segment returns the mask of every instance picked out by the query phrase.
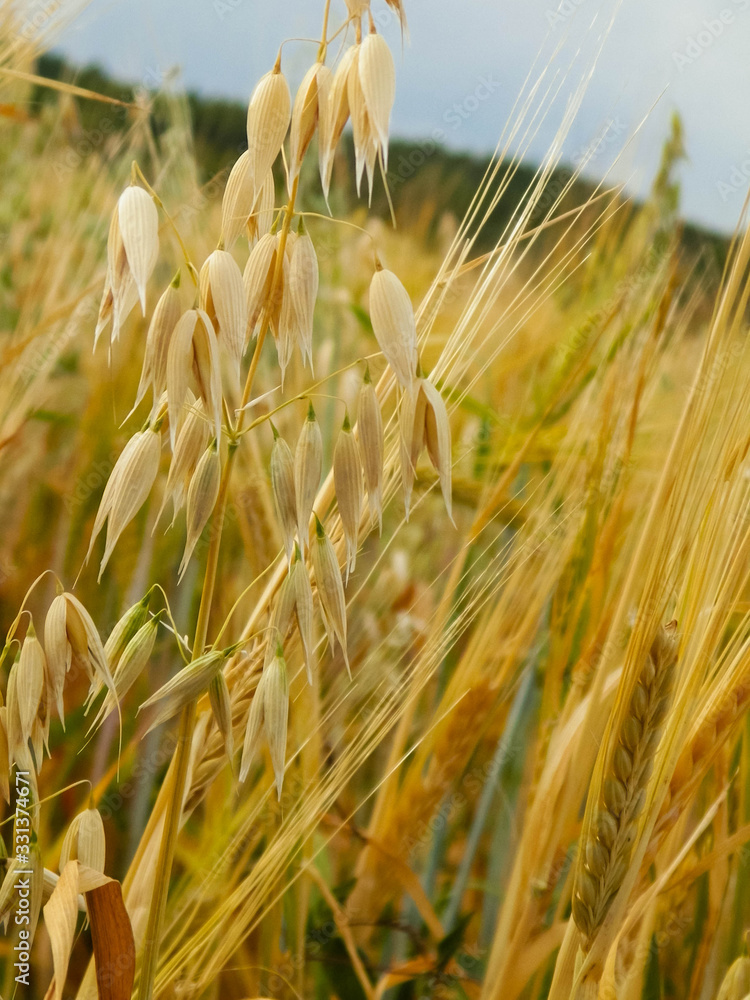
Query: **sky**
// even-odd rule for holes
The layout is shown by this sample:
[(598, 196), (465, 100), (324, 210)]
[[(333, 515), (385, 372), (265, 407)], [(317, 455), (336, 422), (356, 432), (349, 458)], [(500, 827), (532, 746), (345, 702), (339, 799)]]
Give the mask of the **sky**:
[[(541, 107), (541, 95), (557, 95), (534, 120), (531, 135), (522, 129), (511, 144), (536, 163), (547, 153), (566, 113), (577, 102), (582, 79), (587, 86), (562, 148), (563, 161), (588, 160), (584, 173), (625, 183), (634, 194), (644, 194), (653, 177), (674, 110), (683, 117), (688, 160), (680, 168), (683, 216), (709, 228), (730, 232), (738, 221), (750, 181), (750, 0), (405, 0), (410, 37), (403, 45), (397, 20), (383, 0), (372, 0), (373, 15), (396, 56), (397, 90), (391, 128), (394, 135), (419, 140), (435, 138), (451, 148), (487, 153), (494, 149), (508, 122), (515, 120), (519, 95), (527, 94), (547, 67), (532, 108)], [(183, 85), (208, 95), (247, 99), (256, 80), (271, 67), (282, 39), (320, 35), (323, 0), (93, 0), (85, 11), (64, 29), (56, 48), (78, 64), (97, 62), (119, 78), (153, 87), (178, 67)], [(284, 46), (283, 69), (293, 88), (316, 56), (313, 43), (292, 40)], [(332, 0), (332, 26), (342, 23), (344, 0)], [(50, 0), (27, 0), (32, 11)]]

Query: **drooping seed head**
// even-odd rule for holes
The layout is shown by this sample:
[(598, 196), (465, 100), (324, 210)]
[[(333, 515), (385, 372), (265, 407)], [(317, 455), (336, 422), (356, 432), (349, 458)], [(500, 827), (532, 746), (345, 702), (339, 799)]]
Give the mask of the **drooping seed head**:
[(62, 596), (65, 602), (65, 623), (67, 639), (70, 645), (72, 663), (83, 666), (91, 680), (92, 686), (101, 679), (109, 691), (115, 694), (114, 682), (100, 635), (91, 616), (80, 600), (72, 594), (66, 592)]
[(100, 579), (120, 536), (148, 498), (158, 473), (161, 453), (161, 432), (150, 425), (145, 431), (137, 432), (131, 440), (132, 448), (126, 447), (114, 467), (103, 495), (86, 558), (88, 560), (97, 536), (106, 517), (107, 525), (105, 548), (98, 575)]
[(166, 387), (167, 359), (170, 340), (181, 314), (178, 271), (176, 278), (161, 295), (154, 310), (148, 330), (141, 376), (133, 409), (137, 407), (150, 387), (152, 391), (152, 417), (154, 416), (158, 402)]
[(328, 200), (335, 151), (349, 117), (348, 80), (357, 56), (356, 46), (352, 46), (343, 55), (333, 75), (329, 89), (325, 119), (325, 126), (321, 125), (319, 137), (319, 167), (324, 196)]
[(285, 292), (289, 295), (294, 310), (297, 332), (303, 363), (309, 362), (311, 371), (313, 371), (313, 355), (312, 350), (314, 309), (319, 287), (319, 273), (317, 257), (312, 241), (301, 225), (298, 237), (294, 242), (288, 270), (288, 278)]
[(212, 323), (203, 309), (192, 309), (184, 313), (174, 331), (169, 347), (167, 363), (167, 391), (171, 445), (174, 452), (176, 437), (185, 417), (185, 403), (191, 382), (204, 404), (205, 410), (213, 421), (216, 437), (220, 438), (222, 405), (221, 376), (218, 344)]
[(339, 643), (349, 675), (351, 674), (348, 658), (346, 608), (343, 583), (337, 558), (332, 544), (319, 520), (316, 516), (316, 531), (312, 546), (312, 559), (319, 599), (326, 627)]
[(300, 557), (298, 548), (295, 559), (291, 567), (290, 572), (295, 598), (295, 610), (297, 622), (304, 653), (308, 682), (312, 685), (312, 673), (315, 660), (314, 651), (314, 607), (312, 590), (306, 564)]
[(275, 202), (275, 184), (273, 171), (269, 169), (264, 180), (258, 189), (253, 204), (251, 214), (247, 222), (247, 236), (251, 247), (263, 236), (269, 232), (273, 223)]
[(255, 335), (258, 322), (270, 296), (278, 241), (277, 233), (266, 233), (259, 240), (251, 251), (243, 273), (243, 282), (246, 298), (247, 318), (246, 343)]
[(360, 71), (360, 64), (362, 45), (359, 43), (354, 46), (352, 65), (347, 78), (347, 97), (352, 127), (352, 132), (355, 151), (355, 174), (357, 194), (360, 194), (362, 177), (366, 166), (368, 167), (368, 178), (372, 192), (372, 171), (377, 153), (377, 142), (362, 87)]
[(222, 201), (222, 239), (225, 249), (229, 251), (239, 237), (246, 229), (253, 207), (256, 195), (256, 183), (251, 168), (251, 158), (249, 150), (245, 150), (234, 164), (228, 178)]
[(448, 516), (452, 521), (452, 471), (450, 426), (446, 406), (441, 394), (428, 378), (424, 378), (419, 381), (426, 400), (424, 438), (430, 460), (438, 474), (443, 498)]
[(740, 956), (729, 968), (721, 984), (716, 1000), (745, 1000), (750, 993), (750, 958), (746, 956)]
[(221, 476), (221, 462), (217, 443), (215, 439), (205, 451), (197, 465), (189, 486), (186, 504), (186, 512), (187, 532), (185, 549), (178, 573), (178, 580), (182, 579), (195, 546), (214, 509), (219, 492)]
[(78, 860), (81, 864), (100, 872), (104, 872), (106, 856), (106, 846), (105, 833), (102, 818), (98, 810), (92, 806), (75, 816), (66, 832), (61, 849), (58, 871), (62, 872), (69, 860)]
[[(331, 71), (321, 62), (316, 62), (307, 72), (297, 92), (292, 110), (291, 122), (289, 167), (291, 183), (298, 175), (302, 161), (319, 123), (325, 128), (328, 99), (332, 78)], [(321, 142), (325, 141), (325, 136), (321, 136)]]
[(253, 93), (248, 107), (247, 122), (248, 149), (250, 156), (250, 169), (254, 178), (264, 178), (276, 159), (280, 151), (289, 126), (291, 115), (291, 97), (287, 83), (278, 65), (260, 79)]
[(105, 644), (105, 654), (112, 670), (116, 671), (121, 658), (130, 641), (149, 619), (150, 591), (141, 600), (129, 608), (116, 624)]
[(297, 520), (297, 506), (295, 492), (294, 456), (287, 442), (274, 429), (274, 441), (270, 463), (272, 491), (282, 533), (287, 557), (291, 564)]
[(242, 275), (232, 255), (224, 250), (216, 250), (207, 259), (200, 271), (200, 289), (201, 303), (216, 333), (219, 345), (223, 347), (238, 378), (243, 353), (247, 320), (247, 306)]
[(359, 78), (370, 124), (376, 136), (379, 147), (383, 151), (384, 169), (388, 164), (388, 144), (390, 117), (395, 97), (395, 68), (390, 50), (382, 35), (372, 32), (362, 42), (358, 63)]
[(311, 402), (295, 449), (294, 479), (298, 536), (301, 550), (304, 555), (309, 536), (309, 524), (322, 473), (323, 445), (321, 431)]
[(418, 354), (416, 328), (413, 308), (406, 289), (394, 273), (381, 268), (375, 271), (370, 287), (370, 315), (374, 332), (380, 348), (402, 387), (409, 390), (417, 378)]
[(382, 534), (382, 485), (384, 454), (384, 437), (382, 417), (377, 395), (371, 380), (368, 366), (360, 391), (358, 411), (357, 426), (362, 462), (370, 512), (373, 521), (377, 518), (379, 529)]
[(265, 669), (268, 673), (268, 679), (263, 691), (263, 712), (266, 735), (276, 781), (277, 795), (280, 800), (285, 768), (289, 702), (289, 694), (286, 664), (280, 646), (276, 655)]
[(177, 436), (161, 507), (155, 522), (154, 532), (167, 503), (171, 499), (173, 506), (172, 524), (184, 502), (188, 486), (196, 466), (208, 443), (210, 432), (202, 401), (196, 399), (188, 392), (187, 415)]
[(119, 659), (113, 675), (116, 697), (109, 691), (90, 728), (90, 732), (97, 728), (122, 700), (145, 669), (151, 657), (158, 629), (159, 617), (155, 616), (145, 622), (130, 639)]
[(212, 711), (218, 730), (222, 737), (228, 759), (232, 761), (234, 753), (231, 702), (229, 691), (224, 673), (220, 670), (211, 681), (209, 687), (209, 698)]
[(399, 449), (401, 464), (401, 475), (406, 519), (408, 520), (410, 512), (413, 487), (418, 459), (423, 447), (425, 432), (425, 418), (427, 402), (420, 381), (415, 381), (402, 395), (399, 414)]
[[(39, 711), (46, 682), (47, 665), (44, 651), (36, 635), (31, 622), (22, 644), (15, 684), (22, 739), (24, 744), (31, 738), (33, 727)], [(36, 755), (37, 765), (41, 763), (40, 756)]]
[(144, 316), (146, 309), (146, 285), (158, 257), (159, 242), (158, 237), (158, 215), (156, 207), (150, 195), (144, 189), (132, 184), (121, 194), (117, 207), (119, 227), (128, 264), (137, 288)]
[(0, 794), (6, 803), (10, 803), (10, 773), (11, 761), (8, 734), (7, 711), (7, 706), (0, 704)]
[(363, 498), (362, 470), (359, 449), (350, 426), (347, 414), (334, 449), (333, 462), (334, 483), (338, 507), (346, 541), (346, 580), (355, 569), (358, 544), (359, 523)]
[(165, 684), (139, 706), (139, 712), (147, 708), (158, 706), (158, 710), (149, 727), (149, 732), (156, 728), (179, 712), (182, 707), (207, 691), (211, 681), (221, 668), (227, 652), (223, 650), (209, 650), (208, 652), (195, 659), (176, 674)]
[(107, 273), (95, 331), (94, 342), (95, 348), (101, 335), (111, 319), (112, 323), (111, 342), (118, 340), (120, 327), (138, 301), (138, 290), (128, 263), (119, 223), (118, 206), (111, 217), (107, 248)]

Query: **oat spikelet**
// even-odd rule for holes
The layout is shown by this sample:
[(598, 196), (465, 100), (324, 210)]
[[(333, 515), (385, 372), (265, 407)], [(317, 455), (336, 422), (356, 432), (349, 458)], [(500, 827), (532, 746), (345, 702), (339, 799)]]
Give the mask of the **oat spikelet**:
[(247, 307), (242, 275), (233, 257), (226, 250), (216, 250), (207, 259), (200, 271), (200, 288), (201, 304), (213, 326), (220, 346), (224, 348), (233, 367), (233, 372), (238, 380), (244, 346), (247, 323)]
[(312, 684), (312, 670), (314, 663), (314, 640), (313, 636), (314, 606), (312, 590), (306, 565), (301, 558), (299, 547), (294, 544), (294, 557), (288, 572), (278, 592), (271, 619), (265, 659), (266, 663), (275, 655), (277, 642), (285, 642), (295, 619), (302, 644), (308, 681)]
[(413, 308), (406, 289), (394, 273), (378, 265), (370, 286), (369, 306), (373, 329), (380, 348), (402, 387), (406, 390), (413, 385), (417, 377), (418, 357), (416, 326)]
[(319, 137), (319, 167), (324, 197), (328, 200), (335, 151), (349, 117), (348, 80), (357, 57), (357, 48), (353, 45), (343, 55), (333, 75), (329, 89), (325, 119), (325, 125), (321, 127)]
[(270, 461), (272, 491), (275, 505), (281, 528), (287, 558), (291, 564), (297, 520), (297, 509), (295, 489), (294, 457), (288, 444), (279, 434), (272, 422), (274, 441)]
[(273, 171), (269, 169), (265, 179), (256, 193), (250, 216), (247, 221), (247, 236), (251, 246), (264, 235), (270, 231), (273, 222), (275, 201), (275, 185)]
[(86, 557), (87, 562), (96, 539), (106, 520), (107, 526), (105, 550), (100, 566), (98, 577), (100, 579), (120, 536), (145, 502), (152, 488), (158, 472), (161, 453), (161, 433), (154, 427), (150, 426), (144, 431), (136, 433), (123, 451), (114, 468), (103, 494)]
[(245, 150), (232, 167), (225, 189), (222, 202), (222, 241), (226, 250), (230, 250), (239, 236), (245, 229), (253, 209), (255, 198), (255, 180), (251, 168), (251, 158), (249, 150)]
[(116, 624), (105, 643), (105, 654), (112, 671), (116, 671), (122, 657), (130, 641), (149, 619), (149, 607), (151, 592), (149, 591), (141, 600), (129, 608)]
[(244, 783), (256, 750), (260, 731), (264, 730), (270, 753), (275, 777), (278, 798), (280, 799), (285, 768), (289, 699), (287, 671), (282, 648), (278, 642), (274, 657), (265, 665), (251, 704), (244, 740), (239, 780)]
[(190, 483), (187, 496), (186, 510), (187, 534), (185, 549), (178, 573), (178, 581), (182, 579), (195, 546), (214, 509), (219, 492), (221, 476), (221, 463), (216, 440), (213, 440), (199, 461)]
[(51, 690), (56, 701), (61, 720), (64, 726), (62, 694), (66, 675), (72, 665), (83, 668), (91, 683), (91, 693), (95, 693), (103, 685), (114, 695), (115, 687), (105, 649), (93, 620), (81, 602), (72, 594), (64, 593), (56, 596), (49, 608), (45, 621), (44, 638)]
[(181, 314), (181, 309), (179, 289), (180, 283), (180, 275), (179, 270), (175, 277), (157, 302), (148, 330), (141, 376), (133, 409), (135, 410), (150, 386), (153, 400), (152, 416), (154, 416), (158, 402), (166, 387), (167, 359), (170, 340)]
[(288, 280), (285, 292), (290, 297), (295, 317), (296, 327), (303, 363), (308, 363), (313, 373), (313, 314), (319, 286), (319, 273), (317, 257), (312, 241), (300, 220), (299, 231), (292, 248), (288, 271)]
[(316, 516), (316, 534), (312, 544), (312, 559), (321, 611), (331, 647), (333, 653), (332, 636), (337, 640), (341, 649), (349, 676), (351, 672), (348, 658), (346, 608), (343, 583), (335, 551), (320, 521)]
[[(290, 184), (298, 176), (301, 163), (313, 137), (317, 126), (324, 132), (327, 125), (326, 113), (332, 78), (331, 71), (319, 60), (307, 72), (297, 92), (292, 110), (290, 136), (290, 147), (289, 164)], [(319, 137), (321, 143), (325, 143), (325, 133)]]
[(268, 233), (261, 237), (251, 251), (243, 273), (243, 282), (246, 298), (247, 326), (245, 337), (246, 345), (256, 334), (261, 314), (270, 294), (278, 242), (277, 233)]
[(278, 60), (272, 71), (264, 75), (257, 84), (249, 104), (247, 118), (247, 127), (248, 149), (250, 156), (250, 169), (254, 178), (264, 178), (278, 156), (288, 129), (291, 116), (291, 98), (288, 86)]
[[(30, 622), (21, 650), (15, 684), (21, 730), (21, 737), (24, 744), (31, 738), (34, 725), (39, 711), (46, 682), (47, 666), (44, 651), (37, 637), (32, 623)], [(37, 765), (41, 764), (40, 755), (36, 754)]]
[(295, 551), (295, 559), (291, 567), (290, 576), (294, 590), (295, 604), (295, 613), (304, 653), (308, 682), (312, 685), (312, 673), (315, 662), (314, 647), (314, 607), (312, 590), (306, 564), (300, 555), (298, 547)]
[(220, 670), (212, 680), (209, 686), (209, 698), (212, 711), (217, 727), (222, 737), (228, 759), (232, 761), (234, 749), (232, 726), (232, 712), (230, 695), (224, 673)]
[(146, 284), (156, 263), (159, 248), (158, 231), (158, 212), (150, 195), (142, 188), (131, 184), (120, 197), (117, 208), (119, 227), (128, 267), (137, 287), (143, 314), (146, 312)]
[(450, 427), (446, 408), (440, 393), (428, 379), (420, 378), (403, 394), (400, 413), (400, 447), (402, 479), (406, 517), (408, 521), (417, 462), (425, 444), (430, 460), (438, 473), (442, 494), (448, 514), (452, 521), (452, 475)]
[(235, 649), (228, 650), (210, 650), (187, 665), (138, 707), (138, 712), (154, 706), (160, 706), (150, 725), (148, 733), (179, 712), (182, 707), (202, 694), (206, 692), (212, 680), (220, 670), (226, 656)]
[(374, 172), (378, 146), (368, 111), (361, 80), (360, 62), (362, 43), (354, 45), (354, 56), (351, 69), (347, 79), (347, 93), (355, 152), (355, 172), (357, 195), (361, 190), (361, 181), (366, 167), (368, 178), (369, 191), (371, 197)]
[(750, 993), (750, 958), (742, 956), (731, 965), (725, 976), (715, 1000), (745, 1000)]
[(359, 398), (357, 428), (370, 514), (373, 521), (377, 520), (380, 533), (382, 533), (382, 484), (384, 457), (384, 437), (382, 416), (376, 392), (372, 383), (368, 364), (366, 368)]
[(82, 864), (103, 874), (105, 868), (106, 850), (105, 832), (101, 816), (98, 810), (92, 806), (75, 816), (66, 832), (61, 849), (58, 870), (61, 874), (69, 860), (77, 860)]
[(188, 412), (184, 422), (178, 433), (162, 502), (154, 527), (154, 531), (170, 498), (173, 505), (172, 524), (184, 503), (187, 489), (196, 466), (207, 445), (210, 433), (202, 403), (189, 395)]
[(7, 711), (7, 706), (2, 704), (2, 698), (0, 695), (0, 794), (6, 803), (10, 803), (10, 752), (8, 736)]
[[(362, 42), (358, 62), (359, 77), (370, 126), (375, 135), (377, 149), (382, 150), (384, 167), (387, 170), (388, 158), (388, 142), (390, 118), (395, 96), (395, 69), (390, 49), (382, 36), (372, 31)], [(370, 135), (370, 142), (374, 141)]]
[(359, 449), (351, 429), (347, 412), (334, 449), (333, 462), (334, 483), (338, 507), (346, 541), (346, 582), (348, 583), (349, 574), (355, 570), (358, 544), (359, 523), (363, 498), (362, 472)]
[(661, 737), (663, 723), (669, 707), (677, 660), (678, 642), (671, 625), (661, 628), (653, 642), (633, 692), (629, 707), (615, 740), (602, 786), (598, 807), (580, 845), (572, 903), (573, 918), (589, 944), (604, 919), (626, 875), (637, 834), (638, 819), (644, 804), (655, 753)]
[(28, 745), (23, 736), (23, 727), (20, 711), (17, 682), (19, 667), (18, 660), (12, 666), (9, 672), (6, 689), (7, 708), (6, 715), (6, 728), (10, 762), (18, 761), (21, 755)]
[(107, 249), (107, 273), (94, 336), (94, 347), (98, 342), (99, 338), (111, 319), (112, 323), (111, 342), (118, 340), (120, 327), (138, 301), (138, 290), (128, 263), (120, 229), (117, 206), (110, 221)]
[(303, 556), (309, 539), (309, 524), (322, 473), (323, 445), (321, 432), (312, 403), (310, 402), (306, 419), (299, 437), (295, 451), (294, 476), (298, 538)]
[(172, 336), (168, 353), (166, 378), (171, 446), (174, 452), (176, 437), (185, 417), (184, 408), (191, 382), (213, 423), (216, 437), (220, 439), (222, 404), (221, 377), (218, 344), (213, 325), (203, 309), (190, 309), (180, 319)]
[(117, 703), (122, 700), (145, 669), (151, 657), (158, 630), (159, 620), (158, 615), (146, 621), (130, 639), (118, 661), (113, 674), (116, 697), (112, 693), (108, 692), (91, 727), (91, 731), (99, 726), (110, 713), (115, 710)]

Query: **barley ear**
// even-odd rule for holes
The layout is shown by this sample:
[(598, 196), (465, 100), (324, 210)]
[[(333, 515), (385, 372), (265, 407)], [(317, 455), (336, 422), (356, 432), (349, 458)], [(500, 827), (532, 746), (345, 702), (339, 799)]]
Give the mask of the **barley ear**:
[(643, 807), (654, 758), (670, 702), (677, 661), (678, 642), (671, 626), (659, 629), (642, 667), (627, 710), (613, 744), (598, 796), (597, 810), (583, 833), (579, 849), (572, 903), (573, 919), (590, 946), (624, 880), (637, 836), (638, 820)]

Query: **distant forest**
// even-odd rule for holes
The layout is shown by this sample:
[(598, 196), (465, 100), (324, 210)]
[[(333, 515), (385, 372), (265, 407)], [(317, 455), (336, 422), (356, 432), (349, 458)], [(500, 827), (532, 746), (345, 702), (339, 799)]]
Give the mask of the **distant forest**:
[[(449, 150), (430, 140), (391, 140), (387, 178), (396, 214), (401, 225), (420, 228), (429, 239), (446, 211), (460, 219), (464, 216), (488, 167), (489, 157)], [(236, 100), (209, 98), (190, 91), (185, 96), (192, 129), (196, 159), (204, 182), (229, 169), (246, 145), (246, 105)], [(133, 101), (134, 85), (114, 79), (97, 66), (75, 67), (54, 52), (40, 57), (37, 72), (48, 78), (69, 81), (87, 89), (126, 101)], [(483, 242), (491, 246), (526, 195), (536, 169), (526, 163), (518, 165), (486, 229)], [(685, 222), (681, 227), (681, 242), (690, 259), (711, 260), (711, 271), (721, 273), (729, 241), (695, 225)], [(340, 214), (353, 209), (358, 199), (354, 188), (353, 151), (350, 137), (345, 135), (344, 154), (352, 163), (341, 162), (335, 184), (336, 198), (335, 213)], [(84, 131), (95, 130), (104, 115), (119, 128), (127, 128), (128, 111), (87, 100), (77, 100), (79, 120)], [(540, 223), (547, 209), (571, 179), (573, 168), (563, 163), (552, 173), (536, 210)], [(153, 128), (157, 137), (170, 122), (169, 100), (160, 93), (163, 80), (143, 81), (153, 94)], [(558, 214), (581, 205), (596, 187), (589, 179), (577, 177), (559, 208)], [(370, 212), (387, 219), (390, 209), (381, 177), (377, 177)], [(33, 98), (35, 104), (57, 99), (55, 91), (38, 88)], [(311, 183), (311, 190), (320, 195), (320, 208), (325, 211), (319, 187)], [(676, 202), (680, 192), (674, 192)]]

